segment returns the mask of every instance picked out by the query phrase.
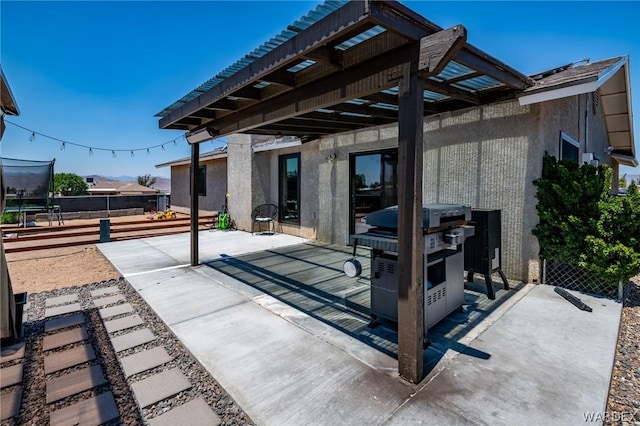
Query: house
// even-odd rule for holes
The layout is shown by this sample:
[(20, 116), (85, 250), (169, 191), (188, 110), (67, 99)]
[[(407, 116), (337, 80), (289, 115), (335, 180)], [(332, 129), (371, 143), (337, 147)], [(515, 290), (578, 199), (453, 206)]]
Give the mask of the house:
[[(18, 324), (22, 322), (18, 317), (15, 300), (12, 288), (3, 245), (2, 231), (0, 231), (0, 338), (9, 340), (18, 336), (20, 332)], [(1, 66), (0, 67), (0, 142), (5, 130), (4, 115), (10, 115), (18, 116), (20, 112), (10, 87)], [(0, 211), (3, 211), (5, 206), (5, 185), (2, 176), (2, 164), (0, 160)]]
[(155, 189), (140, 185), (134, 182), (116, 181), (100, 181), (95, 183), (87, 189), (90, 195), (148, 195), (157, 194)]
[[(530, 234), (537, 222), (533, 180), (541, 176), (543, 153), (580, 162), (605, 162), (612, 166), (616, 183), (620, 164), (636, 166), (628, 57), (623, 56), (595, 62), (571, 64), (532, 76), (525, 75), (467, 42), (466, 30), (461, 24), (445, 30), (396, 1), (327, 1), (303, 18), (158, 114), (160, 128), (185, 130), (192, 149), (192, 169), (197, 166), (200, 142), (227, 135), (226, 171), (229, 211), (239, 229), (250, 230), (252, 208), (265, 202), (279, 205), (278, 230), (330, 243), (348, 244), (363, 213), (397, 203), (398, 209), (398, 294), (398, 355), (400, 376), (416, 383), (421, 379), (423, 340), (420, 318), (424, 305), (423, 264), (424, 241), (414, 235), (422, 225), (422, 203), (451, 203), (502, 210), (502, 268), (508, 277), (529, 282), (540, 278), (537, 240)], [(300, 144), (264, 151), (255, 149), (267, 139), (284, 135), (298, 137)], [(197, 265), (197, 233), (192, 225), (191, 265)], [(198, 188), (198, 174), (190, 173), (190, 187)], [(199, 197), (190, 197), (190, 209), (199, 209)]]
[[(611, 164), (617, 176), (618, 164), (637, 166), (633, 136), (629, 76), (629, 58), (623, 56), (595, 62), (567, 65), (532, 76), (524, 76), (514, 71), (525, 84), (517, 89), (452, 60), (424, 92), (423, 146), (424, 152), (423, 199), (425, 203), (456, 203), (502, 210), (503, 269), (509, 278), (530, 282), (541, 277), (537, 241), (531, 233), (537, 222), (533, 181), (540, 176), (544, 151), (560, 158)], [(239, 229), (251, 229), (250, 211), (258, 204), (270, 202), (280, 206), (279, 228), (284, 232), (332, 243), (347, 244), (363, 213), (398, 203), (398, 86), (375, 93), (316, 109), (288, 128), (290, 134), (302, 136), (301, 143), (262, 150), (266, 138), (275, 141), (277, 133), (288, 133), (285, 125), (276, 133), (273, 125), (253, 131), (262, 135), (230, 134), (225, 152), (200, 156), (201, 167), (207, 168), (206, 190), (217, 189), (203, 198), (203, 209), (216, 209), (224, 203), (223, 194), (229, 192), (228, 206)], [(172, 205), (189, 210), (188, 184), (189, 157), (161, 165), (172, 167)], [(299, 79), (314, 66), (288, 71), (291, 79)], [(335, 121), (337, 116), (341, 120), (334, 134), (322, 134), (327, 124)], [(166, 126), (167, 118), (179, 110), (169, 106), (161, 115), (161, 126)], [(370, 34), (363, 32), (370, 40), (381, 39), (389, 33), (377, 31)], [(360, 129), (360, 122), (383, 123)], [(199, 116), (200, 127), (213, 125)], [(343, 60), (357, 44), (343, 51)], [(448, 103), (455, 108), (437, 110)], [(167, 126), (177, 129), (178, 119)], [(226, 188), (220, 185), (226, 171)], [(452, 86), (442, 87), (442, 82), (453, 82)], [(383, 55), (395, 55), (391, 50)]]
[[(227, 167), (226, 163), (227, 151), (226, 147), (222, 147), (199, 156), (199, 175), (200, 181), (199, 188), (200, 208), (203, 213), (218, 212), (225, 203), (225, 195), (227, 191)], [(188, 213), (190, 204), (189, 176), (191, 161), (190, 157), (188, 157), (156, 165), (156, 168), (170, 167), (171, 173), (171, 206), (173, 210), (183, 213)]]

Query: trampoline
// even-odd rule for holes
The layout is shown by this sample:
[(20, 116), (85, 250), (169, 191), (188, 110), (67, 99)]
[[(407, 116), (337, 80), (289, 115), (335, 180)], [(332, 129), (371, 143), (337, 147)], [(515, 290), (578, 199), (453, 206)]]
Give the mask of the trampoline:
[(60, 206), (54, 203), (54, 169), (55, 159), (48, 161), (40, 161), (16, 159), (0, 157), (0, 162), (3, 175), (3, 182), (5, 186), (6, 203), (3, 213), (17, 213), (19, 221), (19, 226), (27, 227), (27, 214), (47, 213), (50, 227), (54, 216), (57, 216), (58, 224), (62, 223), (61, 211)]

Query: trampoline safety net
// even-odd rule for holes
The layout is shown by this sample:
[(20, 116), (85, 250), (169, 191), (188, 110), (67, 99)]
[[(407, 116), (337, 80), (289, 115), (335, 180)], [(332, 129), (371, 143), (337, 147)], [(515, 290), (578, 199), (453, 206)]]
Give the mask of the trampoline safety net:
[(3, 183), (5, 187), (6, 201), (6, 207), (16, 206), (19, 201), (47, 206), (52, 202), (54, 187), (54, 166), (55, 160), (47, 161), (36, 161), (15, 159), (0, 157), (0, 169), (3, 174)]

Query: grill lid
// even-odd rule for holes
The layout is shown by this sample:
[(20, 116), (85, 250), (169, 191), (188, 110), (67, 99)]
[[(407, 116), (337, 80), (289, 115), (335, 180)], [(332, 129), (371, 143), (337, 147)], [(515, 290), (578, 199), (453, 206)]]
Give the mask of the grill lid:
[[(425, 204), (423, 207), (423, 228), (427, 229), (441, 226), (442, 222), (446, 222), (455, 219), (470, 220), (471, 212), (470, 207), (462, 205), (446, 204)], [(398, 224), (398, 206), (396, 205), (370, 213), (364, 219), (367, 225), (393, 230), (397, 230)]]

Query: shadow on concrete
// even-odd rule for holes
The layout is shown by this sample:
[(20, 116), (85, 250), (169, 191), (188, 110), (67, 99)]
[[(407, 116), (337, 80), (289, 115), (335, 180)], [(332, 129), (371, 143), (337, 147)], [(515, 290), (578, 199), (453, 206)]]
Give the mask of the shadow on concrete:
[[(357, 254), (363, 266), (362, 275), (357, 278), (349, 278), (344, 275), (342, 268), (344, 261), (352, 257), (352, 247), (312, 242), (262, 251), (234, 257), (228, 255), (204, 264), (262, 292), (352, 337), (385, 354), (397, 359), (397, 348), (398, 336), (395, 324), (386, 322), (370, 324), (370, 269), (367, 250), (358, 250)], [(521, 283), (510, 283), (513, 289), (505, 291), (496, 283), (496, 300), (489, 300), (485, 294), (486, 288), (483, 279), (476, 276), (475, 282), (465, 284), (465, 303), (459, 311), (454, 312), (427, 331), (429, 344), (424, 353), (425, 376), (432, 370), (449, 349), (480, 359), (489, 359), (491, 354), (471, 348), (459, 342), (465, 335), (525, 285)]]

